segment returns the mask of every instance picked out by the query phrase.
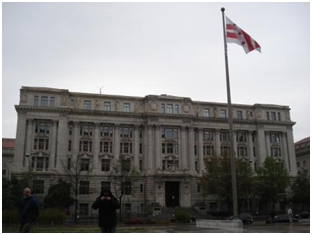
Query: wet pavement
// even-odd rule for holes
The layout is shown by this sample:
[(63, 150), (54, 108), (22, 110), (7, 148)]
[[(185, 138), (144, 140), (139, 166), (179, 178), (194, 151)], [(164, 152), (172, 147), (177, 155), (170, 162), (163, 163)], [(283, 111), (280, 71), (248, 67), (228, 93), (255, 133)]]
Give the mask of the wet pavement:
[[(230, 229), (225, 227), (223, 228), (197, 228), (195, 224), (189, 225), (180, 224), (165, 226), (156, 226), (144, 227), (144, 229), (140, 231), (139, 229), (136, 233), (310, 233), (310, 220), (291, 224), (290, 223), (270, 224), (265, 224), (265, 222), (255, 222), (251, 225), (244, 225), (242, 229)], [(117, 231), (118, 233), (118, 228)]]

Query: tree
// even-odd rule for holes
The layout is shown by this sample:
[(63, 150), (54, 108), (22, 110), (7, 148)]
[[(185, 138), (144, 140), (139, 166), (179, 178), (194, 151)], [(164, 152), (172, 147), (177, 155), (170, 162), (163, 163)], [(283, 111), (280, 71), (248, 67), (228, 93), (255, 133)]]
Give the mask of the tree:
[(281, 199), (285, 197), (285, 192), (286, 188), (289, 184), (289, 178), (288, 171), (278, 164), (274, 158), (269, 156), (265, 160), (263, 166), (257, 170), (257, 175), (255, 183), (257, 194), (260, 196), (261, 200), (268, 203), (271, 209), (275, 210), (275, 204)]
[[(82, 191), (82, 187), (80, 187), (80, 181), (82, 180), (86, 181), (88, 180), (90, 176), (89, 175), (91, 171), (90, 167), (91, 163), (89, 159), (78, 157), (72, 161), (68, 162), (67, 165), (62, 161), (61, 161), (63, 168), (63, 173), (62, 173), (55, 171), (63, 181), (67, 182), (69, 186), (70, 190), (70, 194), (74, 199), (74, 222), (77, 223), (78, 219), (78, 196), (81, 191)], [(87, 194), (91, 193), (89, 189), (88, 190)], [(83, 161), (86, 160), (88, 161)]]
[[(223, 156), (219, 157), (217, 156), (213, 156), (205, 161), (206, 170), (202, 177), (200, 181), (203, 188), (207, 194), (214, 194), (218, 199), (222, 199), (226, 201), (228, 205), (228, 212), (231, 212), (232, 198), (232, 189), (231, 166), (231, 162), (229, 156)], [(237, 190), (237, 195), (239, 203), (239, 207), (241, 207), (243, 200), (248, 200), (249, 194), (253, 193), (252, 192), (252, 182), (253, 172), (250, 166), (244, 159), (240, 158), (235, 159), (236, 168)]]
[(51, 185), (48, 191), (48, 193), (44, 199), (44, 206), (48, 208), (59, 208), (63, 210), (67, 210), (69, 207), (73, 205), (75, 200), (74, 199), (71, 195), (70, 189), (70, 185), (68, 182), (64, 181), (61, 179), (59, 179), (57, 184)]
[[(130, 159), (127, 159), (126, 156), (121, 156), (119, 160), (113, 165), (112, 176), (112, 180), (115, 196), (120, 199), (119, 200), (119, 201), (122, 206), (122, 199), (124, 195), (129, 195), (133, 194), (136, 190), (136, 183), (139, 179), (140, 172), (138, 172), (136, 168), (131, 165), (131, 163)], [(122, 219), (122, 209), (120, 209), (120, 222)]]
[(293, 194), (292, 201), (295, 202), (300, 203), (301, 205), (301, 210), (303, 211), (309, 208), (310, 202), (310, 180), (307, 176), (303, 175), (299, 175), (296, 179), (292, 185), (292, 191), (294, 195)]
[(17, 207), (23, 195), (23, 191), (29, 184), (28, 179), (19, 179), (14, 176), (12, 176), (11, 181), (5, 178), (2, 179), (2, 208), (3, 210), (8, 209), (12, 209)]

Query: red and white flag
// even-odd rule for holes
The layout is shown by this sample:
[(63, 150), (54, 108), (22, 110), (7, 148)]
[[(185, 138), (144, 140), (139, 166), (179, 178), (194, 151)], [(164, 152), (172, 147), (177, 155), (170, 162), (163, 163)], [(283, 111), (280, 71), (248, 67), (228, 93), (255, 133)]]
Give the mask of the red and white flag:
[(261, 48), (259, 44), (244, 31), (240, 28), (228, 18), (226, 16), (226, 41), (230, 43), (236, 43), (244, 48), (246, 54), (254, 50), (261, 52)]

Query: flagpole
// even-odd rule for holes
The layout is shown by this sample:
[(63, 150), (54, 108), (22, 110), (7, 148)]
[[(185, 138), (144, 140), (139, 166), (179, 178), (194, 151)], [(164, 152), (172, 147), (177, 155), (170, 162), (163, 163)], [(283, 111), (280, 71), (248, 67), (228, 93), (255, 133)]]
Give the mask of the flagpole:
[(224, 42), (225, 58), (226, 76), (227, 90), (228, 110), (229, 129), (230, 147), (231, 168), (232, 187), (233, 205), (233, 215), (236, 216), (238, 215), (237, 196), (236, 174), (235, 165), (234, 145), (233, 134), (233, 127), (232, 114), (231, 95), (230, 88), (229, 71), (228, 66), (227, 45), (226, 40), (225, 23), (225, 19), (224, 14), (225, 8), (221, 8), (222, 14), (223, 24)]

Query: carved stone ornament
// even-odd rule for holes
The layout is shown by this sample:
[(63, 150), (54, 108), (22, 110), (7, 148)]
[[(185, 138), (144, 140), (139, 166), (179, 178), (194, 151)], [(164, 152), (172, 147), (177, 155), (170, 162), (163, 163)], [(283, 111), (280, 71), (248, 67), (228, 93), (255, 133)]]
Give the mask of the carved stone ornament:
[(150, 106), (150, 110), (153, 111), (157, 111), (157, 107), (158, 107), (157, 103), (154, 99), (152, 102), (151, 100)]
[(67, 99), (66, 95), (62, 95), (61, 102), (62, 107), (63, 106), (67, 106)]
[(136, 102), (135, 105), (135, 112), (137, 113), (141, 111), (141, 106), (139, 102)]
[(189, 103), (185, 103), (183, 107), (183, 111), (186, 113), (189, 113), (191, 111), (191, 107)]
[(214, 109), (214, 117), (217, 118), (218, 116), (218, 110), (216, 106)]
[(20, 102), (23, 103), (27, 103), (27, 93), (24, 93), (24, 92), (20, 94)]
[(258, 110), (257, 118), (261, 119), (262, 117), (262, 111), (260, 110)]
[(95, 108), (98, 109), (100, 108), (100, 102), (101, 101), (97, 100), (95, 102)]
[(118, 99), (115, 104), (115, 111), (119, 111), (119, 107), (120, 105)]
[(289, 112), (285, 112), (285, 119), (289, 121), (290, 119), (290, 113)]

